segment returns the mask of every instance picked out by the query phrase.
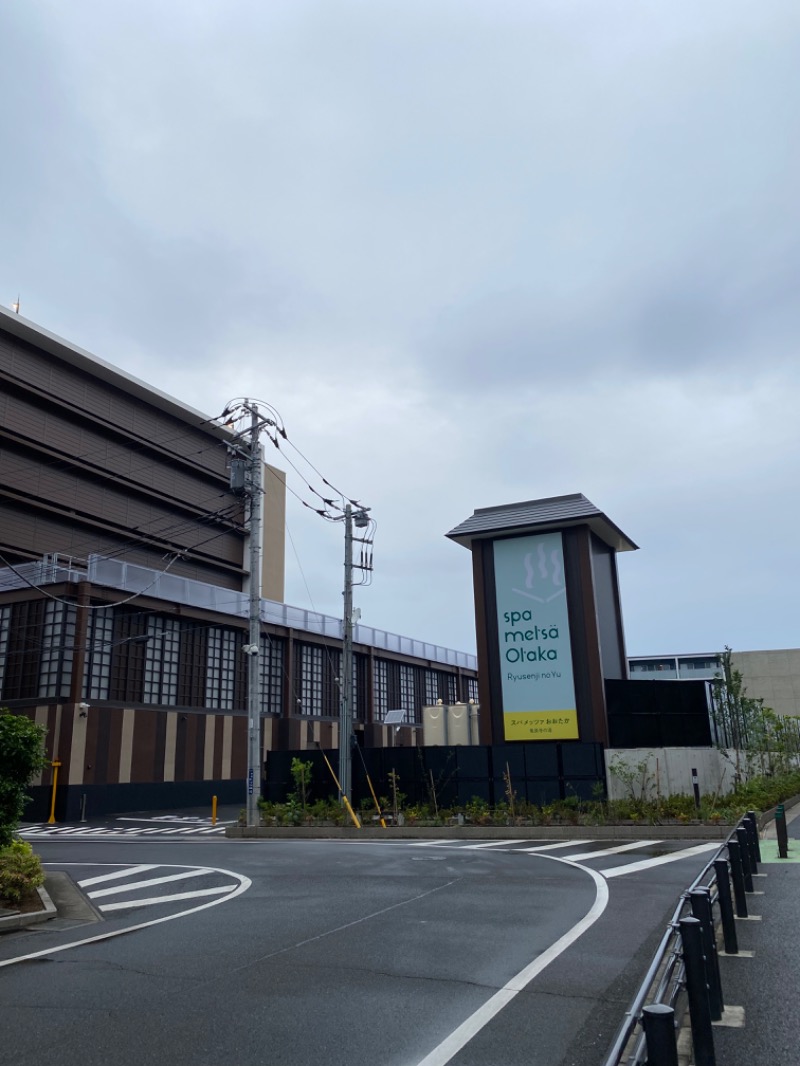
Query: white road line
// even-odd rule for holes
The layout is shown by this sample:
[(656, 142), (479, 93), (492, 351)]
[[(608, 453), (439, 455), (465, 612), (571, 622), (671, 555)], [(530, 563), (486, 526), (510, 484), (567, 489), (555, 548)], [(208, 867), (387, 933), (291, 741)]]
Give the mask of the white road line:
[[(0, 961), (0, 968), (54, 954), (88, 944), (100, 942), (166, 922), (178, 919), (224, 903), (247, 891), (253, 882), (247, 877), (222, 868), (214, 868), (213, 872), (232, 877), (239, 882), (230, 895), (203, 903), (188, 909), (147, 921), (104, 932), (94, 936), (48, 948), (10, 959)], [(95, 863), (43, 863), (47, 866), (81, 866), (86, 865), (93, 866), (100, 865)]]
[(602, 870), (599, 872), (607, 878), (612, 878), (646, 870), (654, 867), (698, 855), (707, 852), (719, 849), (722, 841), (716, 841), (669, 853), (665, 855)]
[(176, 881), (195, 876), (202, 876), (213, 871), (209, 868), (196, 867), (182, 873), (125, 884), (97, 890), (87, 893), (91, 900), (109, 895)]
[(151, 906), (163, 903), (221, 894), (234, 889), (236, 885), (226, 885), (224, 886), (183, 893), (143, 899), (136, 899), (128, 901), (99, 905), (98, 909), (103, 912), (107, 912), (144, 906)]
[[(552, 945), (509, 981), (424, 1058), (417, 1066), (446, 1066), (454, 1056), (537, 976), (599, 919), (607, 906), (609, 895), (607, 884), (600, 874), (587, 867), (580, 867), (595, 880), (596, 899), (585, 916)], [(569, 865), (569, 861), (556, 856), (543, 855), (543, 858)]]
[(551, 844), (541, 845), (527, 848), (517, 849), (524, 853), (538, 853), (561, 849), (573, 846), (584, 846), (593, 842), (592, 840), (571, 840)]
[(453, 840), (437, 839), (433, 841), (428, 841), (414, 842), (411, 846), (423, 848), (440, 847), (447, 847), (459, 844), (459, 841)]
[(134, 875), (158, 868), (158, 864), (144, 864), (118, 870), (111, 873), (101, 875), (78, 881), (78, 886), (83, 888), (110, 880)]
[(652, 840), (640, 840), (600, 850), (586, 852), (576, 855), (569, 855), (570, 861), (577, 861), (605, 856), (620, 853), (663, 843), (662, 841)]
[(501, 840), (497, 841), (492, 841), (478, 844), (466, 845), (464, 849), (467, 850), (475, 850), (486, 849), (496, 847), (504, 847), (517, 842), (516, 840)]

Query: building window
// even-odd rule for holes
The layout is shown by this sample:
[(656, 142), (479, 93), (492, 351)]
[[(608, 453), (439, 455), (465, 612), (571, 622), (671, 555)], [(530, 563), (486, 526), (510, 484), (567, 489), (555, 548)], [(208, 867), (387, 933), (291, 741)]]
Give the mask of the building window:
[(83, 689), (83, 698), (87, 700), (107, 700), (109, 691), (112, 651), (114, 621), (113, 608), (107, 607), (88, 611), (87, 632), (87, 642)]
[(35, 699), (38, 693), (39, 679), (39, 666), (41, 650), (41, 636), (45, 603), (40, 600), (15, 604), (11, 608), (11, 619), (8, 631), (6, 661), (2, 694), (5, 700), (18, 699)]
[(261, 713), (280, 715), (282, 711), (284, 687), (284, 657), (285, 643), (282, 638), (261, 634), (260, 643), (261, 697)]
[(41, 632), (41, 647), (38, 694), (40, 698), (69, 698), (75, 637), (76, 609), (74, 605), (52, 600), (45, 604), (44, 619)]
[(181, 624), (179, 620), (155, 616), (148, 618), (147, 638), (145, 656), (143, 702), (165, 706), (177, 706), (177, 699), (180, 654)]
[(114, 637), (111, 647), (111, 666), (108, 690), (109, 699), (126, 703), (142, 703), (144, 675), (145, 649), (147, 632), (145, 618), (141, 612), (116, 609), (114, 616)]
[(420, 716), (418, 702), (416, 696), (416, 670), (413, 666), (402, 664), (399, 667), (399, 701), (398, 708), (406, 710), (406, 722), (418, 722)]
[(385, 660), (377, 659), (374, 662), (374, 715), (375, 721), (383, 721), (389, 708), (388, 703), (388, 665)]
[(324, 649), (320, 646), (297, 644), (299, 674), (297, 691), (299, 691), (297, 713), (306, 716), (321, 716), (323, 712), (323, 657)]
[(0, 607), (0, 693), (3, 689), (8, 648), (8, 643), (11, 613), (11, 608), (7, 606), (5, 607)]
[(467, 688), (467, 697), (469, 701), (477, 703), (479, 700), (479, 693), (478, 678), (466, 678)]
[(206, 692), (205, 703), (207, 707), (222, 710), (230, 710), (234, 709), (235, 679), (237, 656), (237, 632), (219, 627), (210, 627), (207, 636)]
[(206, 672), (207, 666), (206, 629), (187, 625), (180, 630), (180, 645), (177, 706), (194, 707), (203, 706), (206, 694)]

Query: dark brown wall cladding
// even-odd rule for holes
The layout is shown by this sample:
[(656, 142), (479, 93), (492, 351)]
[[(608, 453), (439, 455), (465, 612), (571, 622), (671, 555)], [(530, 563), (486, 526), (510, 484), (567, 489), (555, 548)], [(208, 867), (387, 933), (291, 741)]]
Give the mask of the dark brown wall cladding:
[(205, 733), (205, 716), (192, 714), (190, 715), (179, 715), (177, 725), (176, 740), (175, 781), (203, 780), (203, 756)]
[(247, 773), (247, 718), (243, 716), (234, 716), (232, 720), (232, 740), (231, 779), (239, 778), (244, 779)]
[(162, 771), (159, 780), (163, 780), (164, 737), (159, 738), (159, 718), (164, 716), (158, 712), (137, 710), (135, 716), (133, 735), (131, 782), (149, 782), (154, 780), (154, 766), (157, 764), (160, 738), (160, 756)]
[(212, 776), (214, 780), (219, 780), (222, 778), (223, 756), (223, 744), (224, 720), (222, 716), (216, 715), (215, 720), (213, 738), (214, 749), (213, 750), (213, 761)]

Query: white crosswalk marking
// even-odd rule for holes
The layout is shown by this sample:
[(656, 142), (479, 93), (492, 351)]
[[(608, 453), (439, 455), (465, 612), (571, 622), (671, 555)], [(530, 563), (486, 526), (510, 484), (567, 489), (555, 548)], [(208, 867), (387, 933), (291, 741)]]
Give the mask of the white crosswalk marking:
[(601, 857), (616, 854), (660, 844), (662, 841), (652, 840), (638, 840), (629, 843), (594, 851), (589, 851), (574, 855), (570, 854), (567, 858), (572, 861), (579, 861)]
[(647, 859), (617, 867), (607, 868), (599, 872), (607, 878), (612, 878), (646, 870), (685, 858), (693, 857), (711, 851), (718, 850), (721, 842), (717, 841), (698, 845), (678, 851), (671, 852), (665, 855)]
[(574, 846), (584, 846), (594, 842), (591, 840), (571, 840), (567, 841), (519, 849), (521, 851), (525, 853), (534, 853), (561, 849)]
[(237, 888), (236, 883), (222, 886), (189, 892), (149, 898), (99, 905), (98, 909), (103, 912), (108, 912), (136, 907), (151, 906), (171, 902), (216, 895), (231, 891)]
[(464, 846), (466, 850), (474, 850), (487, 849), (497, 847), (507, 847), (508, 845), (518, 843), (513, 839), (511, 840), (507, 840), (491, 841), (478, 844), (468, 845)]
[(79, 887), (84, 888), (92, 885), (141, 873), (157, 868), (156, 864), (146, 864), (132, 867), (129, 867), (109, 873), (81, 880), (77, 882)]
[(193, 868), (177, 874), (167, 875), (160, 877), (95, 890), (88, 893), (89, 898), (93, 899), (154, 886), (160, 884), (172, 882), (211, 873), (211, 869), (203, 868)]

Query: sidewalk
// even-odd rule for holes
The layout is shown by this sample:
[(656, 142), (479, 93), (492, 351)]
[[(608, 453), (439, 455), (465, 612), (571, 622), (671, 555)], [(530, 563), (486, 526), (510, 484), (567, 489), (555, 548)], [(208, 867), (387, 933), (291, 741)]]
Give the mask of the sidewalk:
[(744, 1007), (745, 1023), (743, 1028), (713, 1027), (717, 1066), (795, 1066), (800, 1060), (800, 1013), (796, 1008), (796, 990), (800, 984), (800, 809), (796, 806), (789, 823), (789, 860), (779, 860), (773, 825), (769, 827), (762, 842), (762, 862), (753, 887), (764, 895), (748, 895), (748, 914), (761, 916), (761, 921), (737, 920), (738, 949), (755, 952), (753, 958), (722, 956), (720, 962), (724, 1005)]

